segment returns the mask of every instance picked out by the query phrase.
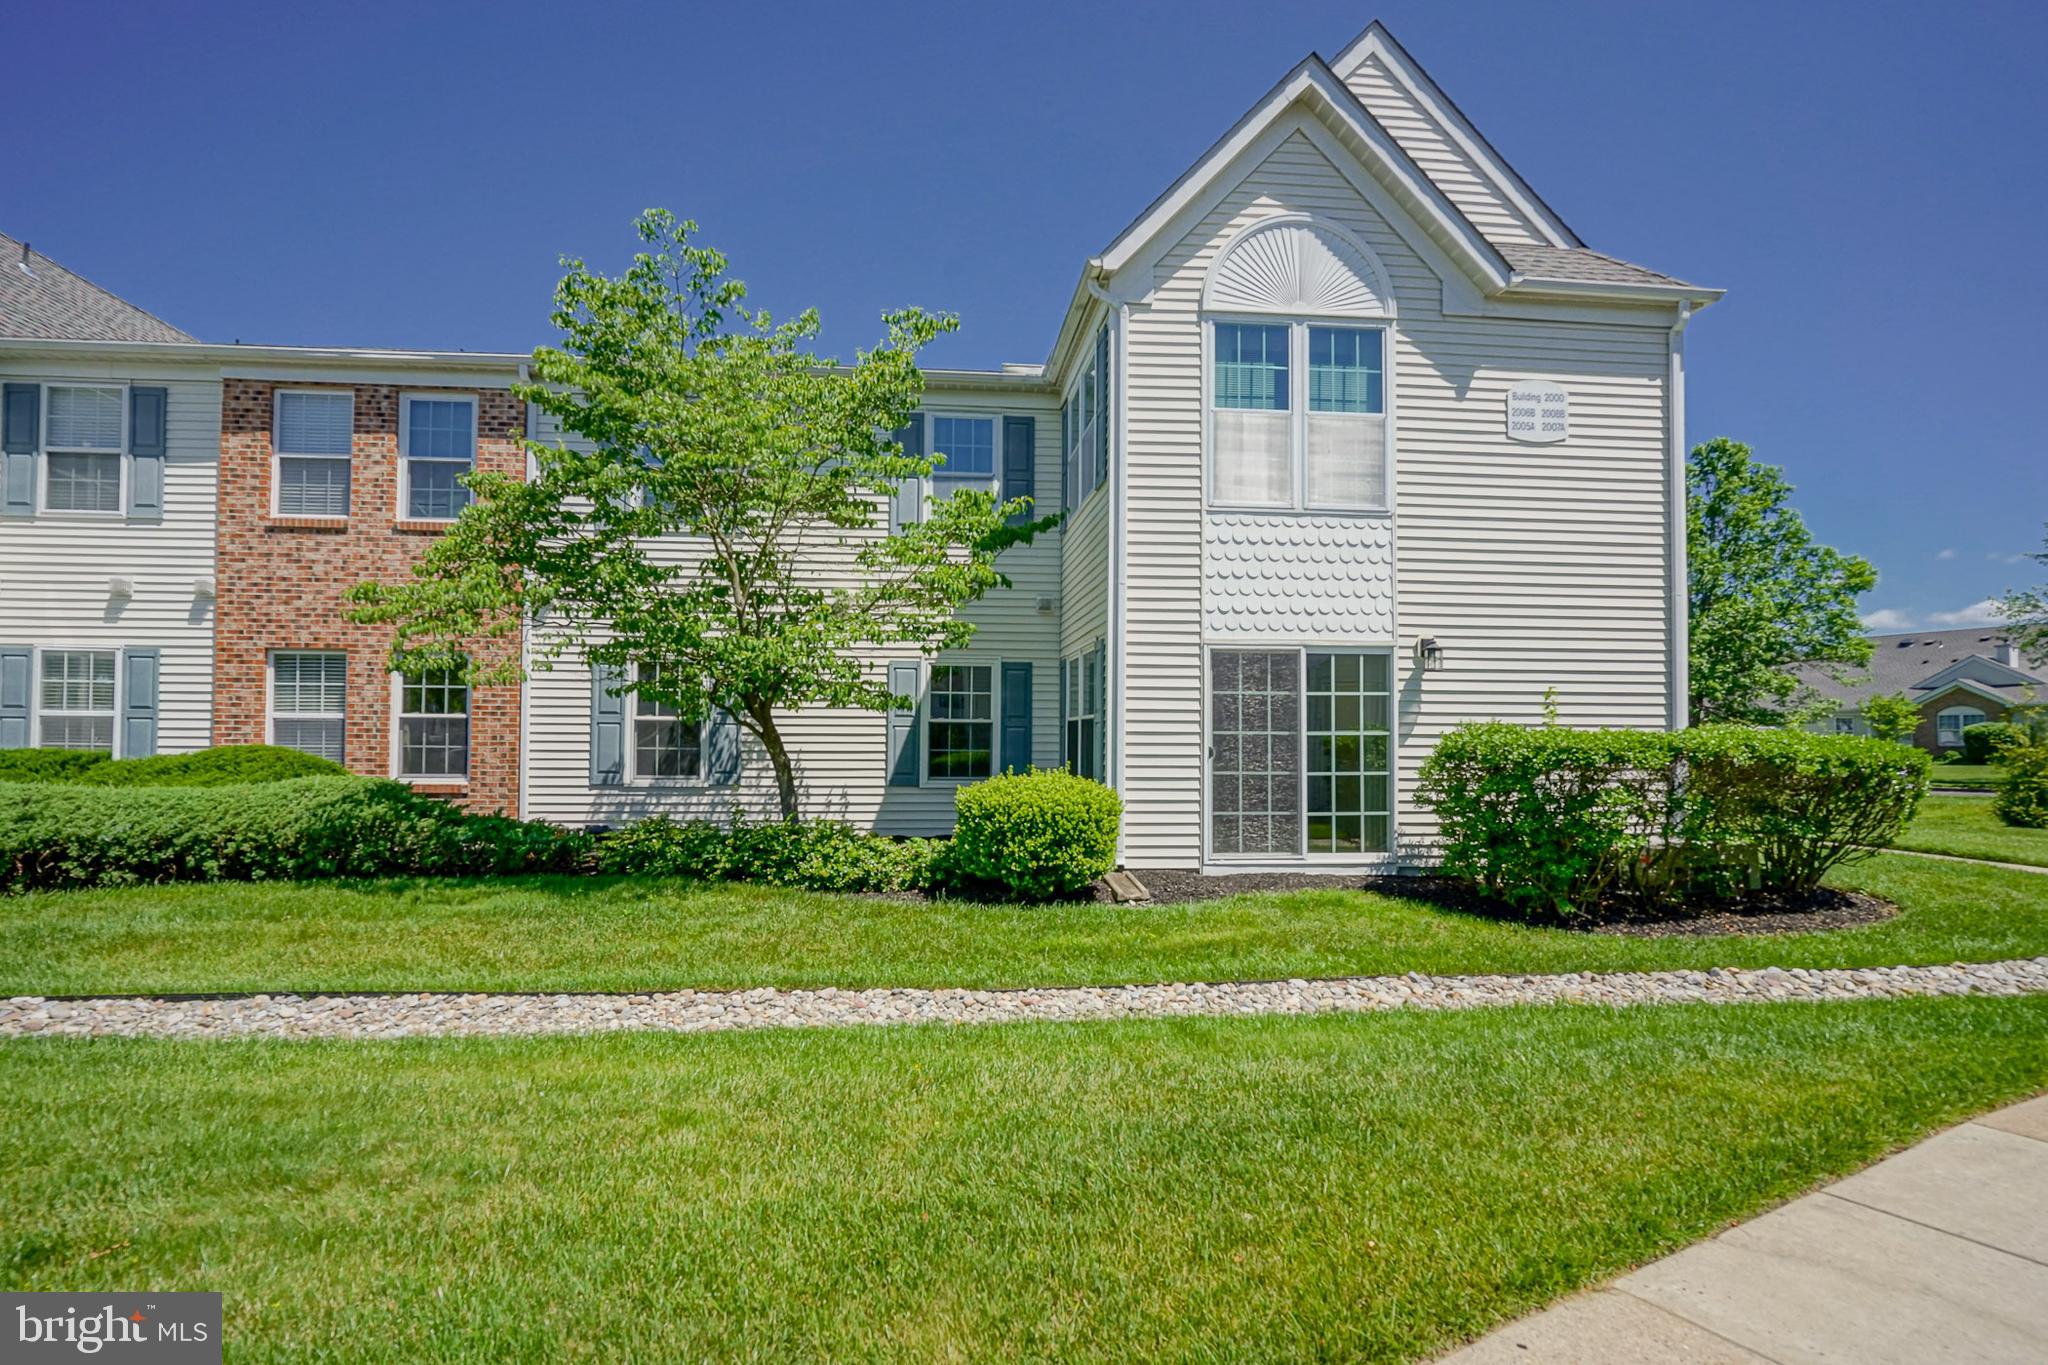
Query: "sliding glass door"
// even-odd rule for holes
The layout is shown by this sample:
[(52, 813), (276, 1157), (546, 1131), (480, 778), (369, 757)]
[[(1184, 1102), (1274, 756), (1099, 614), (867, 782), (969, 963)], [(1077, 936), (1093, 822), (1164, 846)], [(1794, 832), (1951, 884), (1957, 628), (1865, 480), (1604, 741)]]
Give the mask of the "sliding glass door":
[(1210, 656), (1209, 818), (1211, 855), (1218, 858), (1369, 855), (1392, 849), (1391, 658), (1384, 650), (1214, 650)]

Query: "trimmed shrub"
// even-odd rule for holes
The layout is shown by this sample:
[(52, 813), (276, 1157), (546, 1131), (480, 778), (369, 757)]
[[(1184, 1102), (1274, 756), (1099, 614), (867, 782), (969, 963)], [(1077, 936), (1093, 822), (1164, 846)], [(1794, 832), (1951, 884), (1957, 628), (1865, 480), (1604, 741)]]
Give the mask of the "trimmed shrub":
[(922, 889), (931, 882), (934, 856), (944, 841), (921, 839), (898, 840), (831, 821), (747, 822), (742, 816), (723, 826), (709, 821), (682, 822), (658, 816), (606, 834), (597, 843), (595, 864), (601, 872), (630, 875), (683, 877), (701, 880), (736, 880), (822, 891), (881, 892)]
[(1826, 872), (1896, 838), (1926, 791), (1931, 764), (1925, 753), (1886, 740), (1712, 725), (1676, 733), (1524, 727), (1488, 722), (1460, 727), (1444, 737), (1422, 768), (1420, 794), (1440, 820), (1443, 872), (1518, 910), (1565, 916), (1620, 898), (1667, 902), (1732, 895), (1750, 886), (1793, 892), (1811, 890)]
[(1074, 895), (1113, 868), (1121, 810), (1120, 798), (1105, 785), (1061, 770), (1037, 770), (1008, 774), (960, 788), (956, 794), (956, 832), (948, 869), (961, 877), (1004, 888), (1018, 897), (1035, 900)]
[(1975, 764), (2001, 763), (2010, 752), (2029, 746), (2029, 733), (2023, 726), (2002, 722), (1985, 722), (1965, 727), (1962, 732), (1963, 748), (1968, 762)]
[(312, 776), (347, 776), (347, 769), (329, 760), (293, 749), (266, 745), (244, 745), (213, 748), (186, 754), (162, 755), (138, 759), (113, 760), (101, 753), (59, 750), (0, 750), (0, 782), (64, 782), (116, 786), (189, 786), (244, 785)]
[(108, 755), (99, 752), (61, 749), (0, 749), (0, 783), (25, 783), (64, 782), (77, 780), (85, 772), (107, 765), (110, 761)]
[(356, 777), (308, 777), (254, 785), (165, 787), (65, 784), (0, 786), (0, 890), (120, 885), (188, 880), (256, 880), (405, 875), (503, 874), (574, 869), (587, 858), (591, 838), (544, 824), (470, 814), (395, 782)]
[(2039, 829), (2048, 827), (2048, 746), (2034, 745), (2007, 753), (2004, 761), (2005, 775), (1994, 801), (1994, 811), (2002, 822), (2010, 826)]

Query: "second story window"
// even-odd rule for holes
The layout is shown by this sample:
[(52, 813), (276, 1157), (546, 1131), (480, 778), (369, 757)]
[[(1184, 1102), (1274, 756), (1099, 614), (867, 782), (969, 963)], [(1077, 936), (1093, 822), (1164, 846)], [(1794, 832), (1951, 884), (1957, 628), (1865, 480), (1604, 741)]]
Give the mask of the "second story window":
[(347, 517), (349, 502), (354, 402), (351, 391), (285, 391), (277, 392), (273, 444), (276, 452), (275, 512), (282, 516)]
[(1212, 326), (1210, 502), (1221, 505), (1284, 509), (1377, 510), (1387, 506), (1384, 328), (1291, 324), (1216, 322)]
[(122, 510), (121, 485), (125, 430), (126, 391), (120, 387), (51, 385), (47, 390), (45, 445), (46, 482), (44, 506), (49, 510), (118, 513)]
[(934, 468), (931, 478), (933, 501), (943, 501), (961, 488), (975, 488), (995, 492), (997, 484), (995, 418), (934, 416), (931, 423), (932, 450), (945, 460)]
[(401, 517), (410, 520), (453, 520), (470, 501), (470, 491), (458, 481), (475, 467), (476, 400), (469, 396), (449, 397), (405, 395), (401, 403), (400, 441), (401, 467)]

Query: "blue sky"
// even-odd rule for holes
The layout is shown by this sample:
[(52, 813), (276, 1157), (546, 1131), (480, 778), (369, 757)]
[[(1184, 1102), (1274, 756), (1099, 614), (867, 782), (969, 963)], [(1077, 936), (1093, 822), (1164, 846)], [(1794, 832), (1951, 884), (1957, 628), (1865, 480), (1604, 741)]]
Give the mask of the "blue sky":
[(0, 227), (207, 340), (524, 350), (542, 339), (558, 254), (622, 262), (634, 213), (656, 203), (697, 219), (770, 309), (821, 308), (834, 349), (870, 341), (883, 308), (913, 303), (959, 312), (964, 327), (930, 357), (957, 366), (1043, 358), (1081, 265), (1308, 50), (1330, 54), (1379, 16), (1590, 245), (1731, 292), (1690, 330), (1690, 436), (1735, 435), (1790, 472), (1800, 508), (1822, 539), (1872, 558), (1883, 577), (1864, 605), (1885, 627), (1963, 623), (1987, 595), (2043, 575), (2018, 555), (2039, 548), (2048, 509), (2048, 351), (2036, 313), (2048, 206), (2048, 99), (2036, 65), (2048, 42), (2048, 5), (1768, 4), (1261, 3), (815, 4), (597, 4), (105, 5), (22, 5), (7, 22), (12, 139), (0, 171)]

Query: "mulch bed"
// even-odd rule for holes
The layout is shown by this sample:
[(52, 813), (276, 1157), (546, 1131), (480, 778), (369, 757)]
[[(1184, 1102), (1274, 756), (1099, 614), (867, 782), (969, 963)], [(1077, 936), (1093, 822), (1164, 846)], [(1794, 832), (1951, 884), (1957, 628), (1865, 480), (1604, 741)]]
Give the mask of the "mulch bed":
[[(1822, 931), (1878, 924), (1898, 914), (1896, 905), (1863, 892), (1823, 888), (1801, 896), (1757, 893), (1734, 902), (1716, 901), (1675, 907), (1620, 904), (1553, 924), (1575, 931), (1641, 937), (1748, 935)], [(1196, 871), (1148, 869), (1137, 874), (1156, 904), (1209, 901), (1249, 893), (1313, 890), (1354, 890), (1429, 902), (1432, 906), (1486, 918), (1520, 922), (1521, 916), (1455, 882), (1434, 876), (1352, 877), (1297, 873), (1202, 874)], [(1091, 890), (1093, 901), (1106, 902), (1113, 898), (1099, 882)]]

